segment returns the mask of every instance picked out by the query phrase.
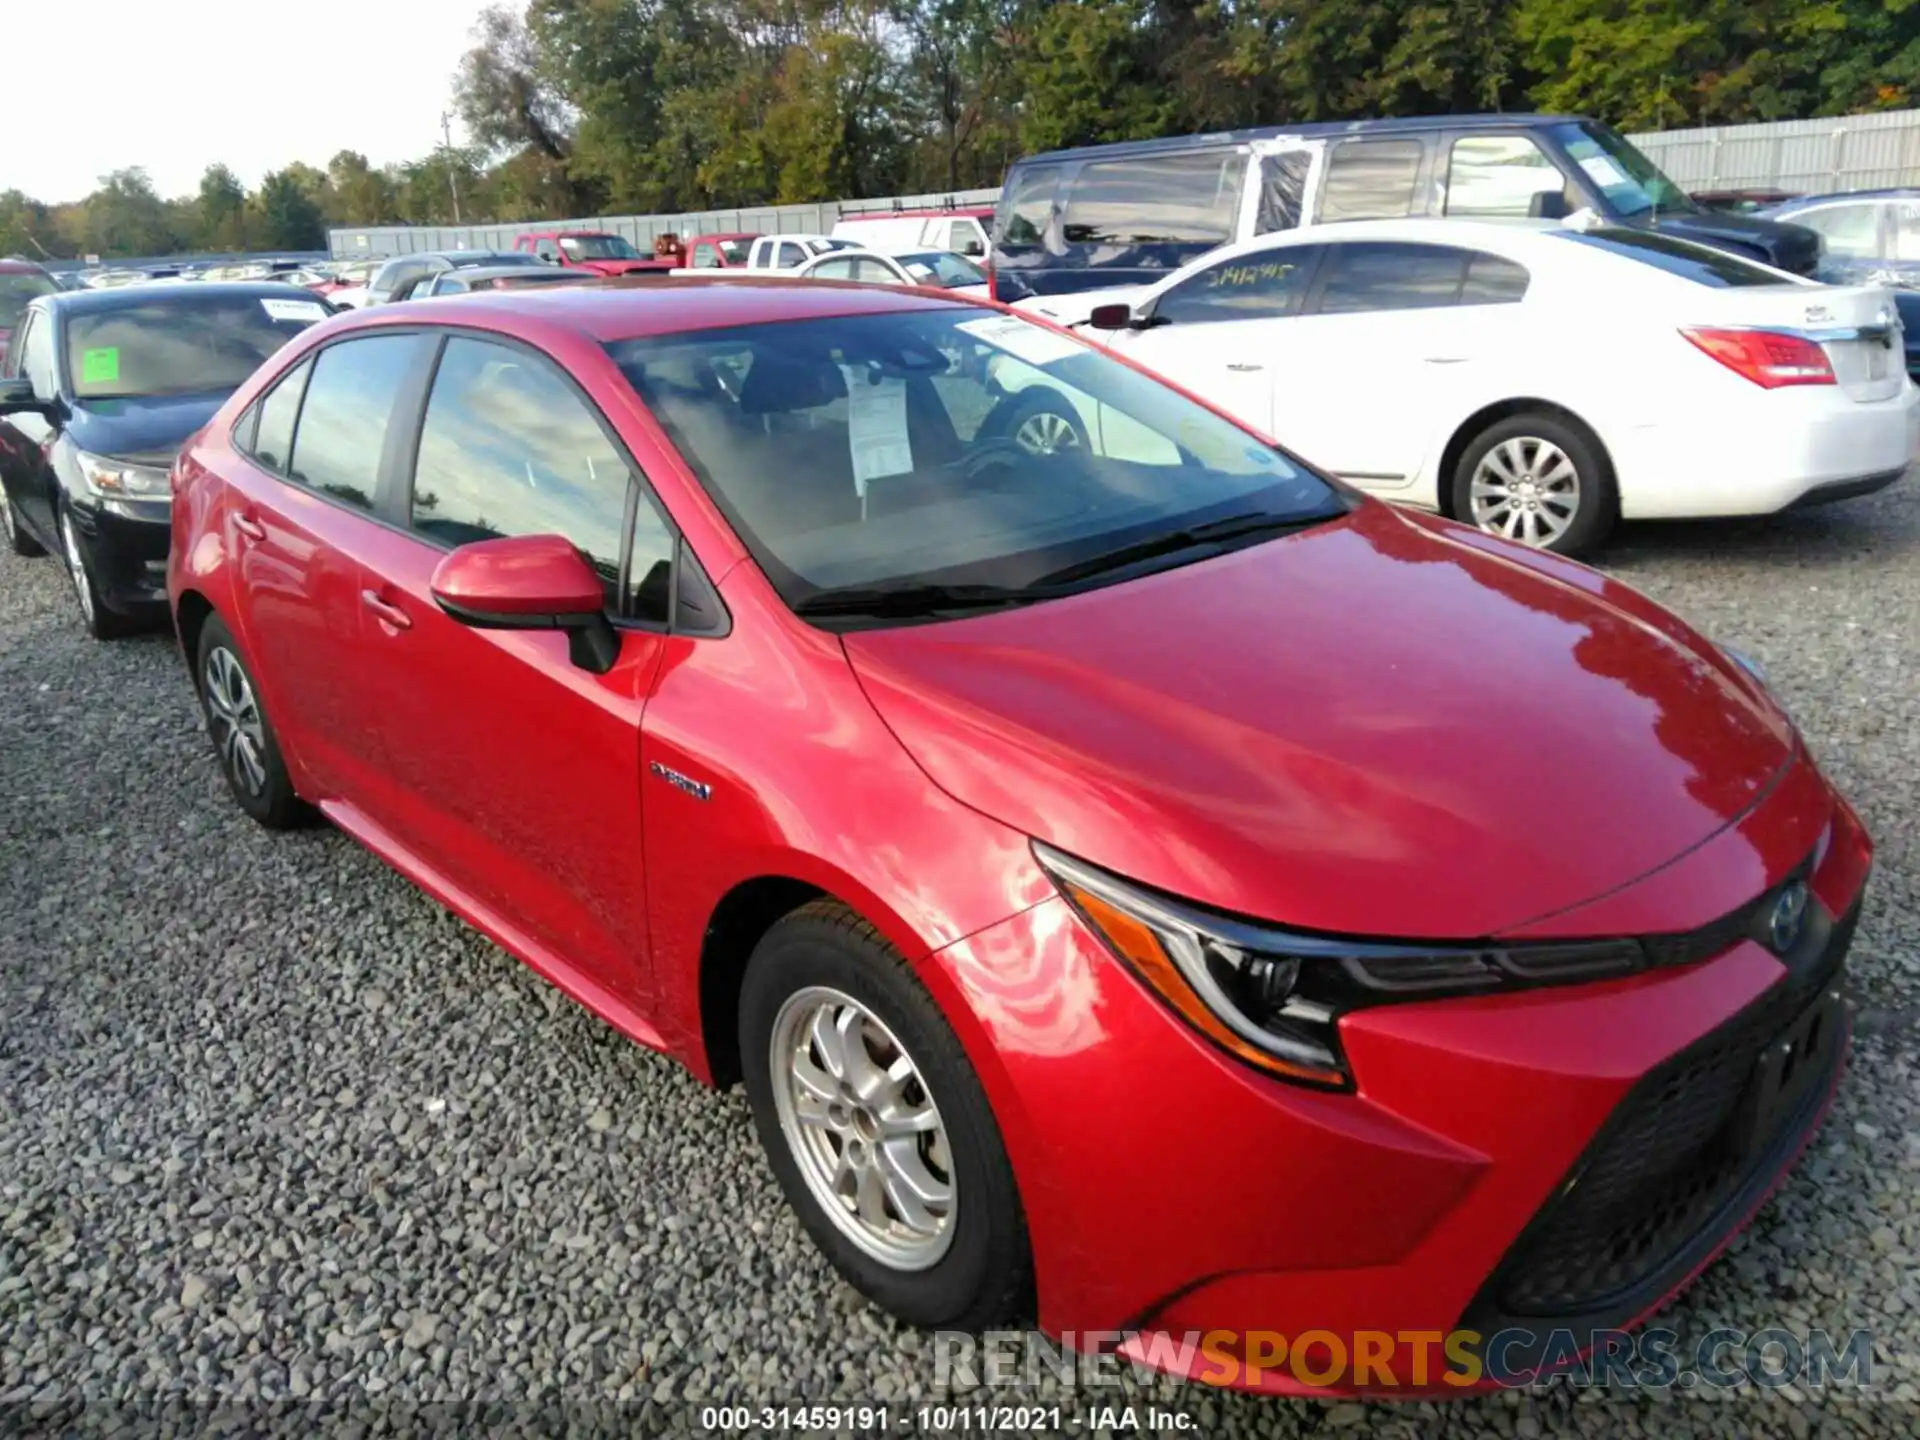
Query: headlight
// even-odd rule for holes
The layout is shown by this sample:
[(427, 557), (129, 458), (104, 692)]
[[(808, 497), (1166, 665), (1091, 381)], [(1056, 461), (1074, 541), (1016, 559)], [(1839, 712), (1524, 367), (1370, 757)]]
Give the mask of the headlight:
[(1353, 1082), (1339, 1038), (1339, 1018), (1355, 1009), (1382, 1004), (1613, 977), (1634, 973), (1647, 963), (1645, 951), (1632, 939), (1518, 945), (1379, 942), (1293, 932), (1217, 914), (1138, 887), (1037, 842), (1034, 854), (1081, 916), (1106, 945), (1186, 1021), (1221, 1048), (1272, 1075), (1325, 1088), (1349, 1088)]
[(75, 456), (84, 483), (97, 499), (169, 500), (171, 493), (168, 469), (112, 457), (76, 451)]

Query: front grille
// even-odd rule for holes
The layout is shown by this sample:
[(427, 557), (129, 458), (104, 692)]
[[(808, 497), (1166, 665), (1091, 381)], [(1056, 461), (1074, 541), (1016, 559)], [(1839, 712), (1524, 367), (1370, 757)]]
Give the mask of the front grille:
[(1732, 1019), (1646, 1076), (1621, 1103), (1562, 1188), (1534, 1220), (1501, 1265), (1489, 1287), (1495, 1308), (1511, 1317), (1576, 1316), (1610, 1308), (1657, 1278), (1668, 1279), (1663, 1273), (1711, 1225), (1736, 1221), (1721, 1214), (1796, 1135), (1808, 1125), (1826, 1088), (1824, 1079), (1809, 1091), (1809, 1100), (1748, 1154), (1737, 1153), (1730, 1140), (1760, 1053), (1839, 975), (1859, 914), (1857, 908), (1825, 934), (1807, 936), (1814, 954), (1788, 957), (1789, 976)]

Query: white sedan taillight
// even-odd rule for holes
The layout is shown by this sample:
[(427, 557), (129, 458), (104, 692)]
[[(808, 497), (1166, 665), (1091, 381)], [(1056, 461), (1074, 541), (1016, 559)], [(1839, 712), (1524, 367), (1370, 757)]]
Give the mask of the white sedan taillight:
[(1755, 329), (1683, 328), (1681, 334), (1707, 355), (1757, 385), (1769, 389), (1790, 386), (1836, 384), (1836, 377), (1824, 347), (1812, 339), (1786, 331)]

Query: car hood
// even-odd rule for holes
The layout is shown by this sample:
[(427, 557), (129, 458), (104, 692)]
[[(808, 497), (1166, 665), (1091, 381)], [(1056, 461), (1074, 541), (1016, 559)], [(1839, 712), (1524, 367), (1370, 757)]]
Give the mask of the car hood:
[(1662, 233), (1764, 257), (1770, 264), (1797, 274), (1812, 274), (1820, 258), (1820, 243), (1817, 234), (1803, 225), (1759, 216), (1708, 212), (1692, 213), (1679, 212), (1660, 215), (1655, 228)]
[(230, 396), (229, 390), (202, 394), (135, 399), (81, 401), (75, 407), (66, 432), (80, 449), (105, 456), (171, 458), (186, 441), (209, 421)]
[(1078, 596), (958, 621), (845, 634), (844, 649), (877, 710), (932, 780), (962, 802), (1075, 855), (1154, 887), (1237, 913), (1324, 931), (1437, 939), (1494, 936), (1633, 882), (1699, 845), (1755, 805), (1796, 753), (1788, 720), (1713, 647), (1650, 602), (1588, 569), (1367, 501), (1351, 516), (1310, 531)]

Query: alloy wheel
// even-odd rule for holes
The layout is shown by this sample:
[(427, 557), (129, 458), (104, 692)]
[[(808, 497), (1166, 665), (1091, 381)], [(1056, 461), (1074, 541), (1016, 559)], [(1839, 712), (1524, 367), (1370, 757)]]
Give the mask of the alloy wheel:
[(92, 586), (70, 515), (63, 510), (60, 519), (60, 528), (65, 556), (83, 617), (91, 628), (96, 622), (95, 605)]
[(1555, 443), (1539, 437), (1522, 435), (1509, 438), (1490, 448), (1473, 471), (1469, 492), (1472, 523), (1480, 529), (1536, 546), (1548, 547), (1564, 535), (1579, 513), (1582, 497), (1581, 478), (1572, 460)]
[(860, 1002), (836, 989), (812, 985), (788, 997), (775, 1018), (769, 1049), (773, 1096), (780, 1127), (808, 1189), (832, 1223), (869, 1256), (897, 1270), (920, 1271), (936, 1265), (952, 1244), (957, 1212), (956, 1181), (944, 1122), (915, 1062), (884, 1023)]
[(1072, 424), (1066, 417), (1051, 411), (1038, 411), (1024, 419), (1015, 430), (1013, 439), (1022, 450), (1035, 455), (1051, 455), (1062, 450), (1078, 448), (1080, 439)]
[(249, 795), (261, 796), (267, 783), (265, 734), (260, 708), (244, 671), (231, 651), (219, 646), (208, 652), (203, 679), (212, 735), (223, 762), (236, 784)]

